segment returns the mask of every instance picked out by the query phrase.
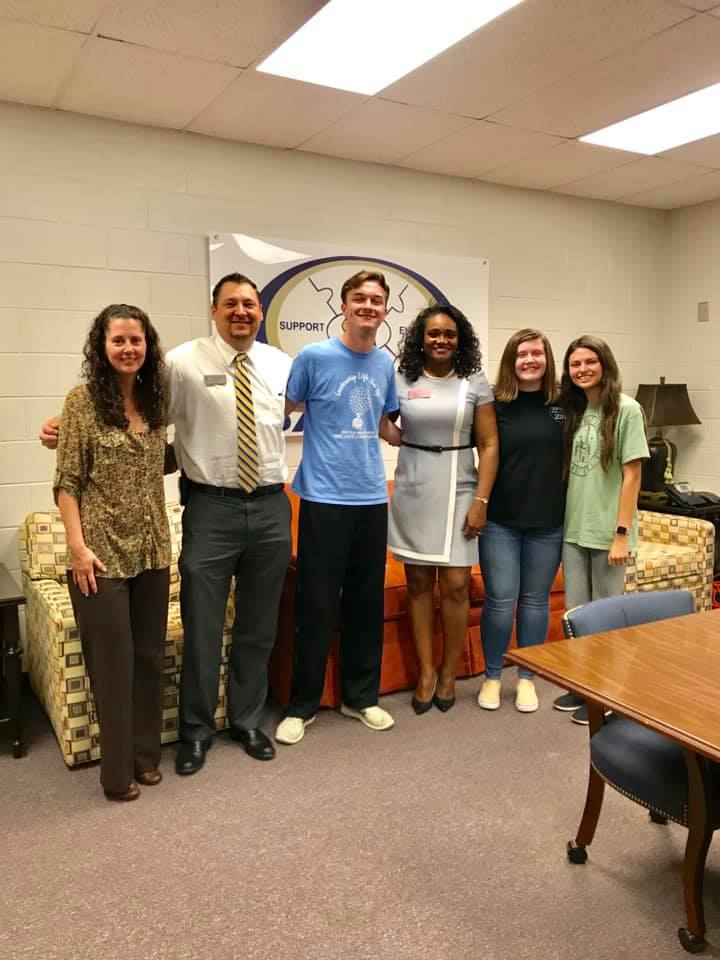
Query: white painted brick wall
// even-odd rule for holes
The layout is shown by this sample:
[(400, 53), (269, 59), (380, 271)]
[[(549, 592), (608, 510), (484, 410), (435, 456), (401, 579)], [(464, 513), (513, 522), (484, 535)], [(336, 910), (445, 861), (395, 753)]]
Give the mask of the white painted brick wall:
[[(436, 253), (490, 258), (490, 343), (482, 346), (491, 378), (507, 336), (521, 326), (536, 325), (546, 330), (560, 357), (570, 337), (589, 330), (607, 338), (617, 351), (629, 393), (640, 380), (658, 376), (669, 216), (665, 213), (289, 152), (7, 104), (0, 104), (0, 441), (0, 560), (17, 573), (17, 526), (27, 511), (48, 506), (54, 458), (34, 440), (41, 420), (60, 408), (65, 393), (76, 381), (84, 332), (94, 313), (113, 300), (137, 303), (154, 317), (166, 348), (207, 331), (207, 233), (230, 230)], [(720, 418), (707, 371), (694, 392)], [(696, 297), (691, 266), (687, 264), (686, 300)], [(298, 462), (300, 443), (289, 442), (290, 465)], [(699, 228), (688, 224), (684, 232), (693, 237)], [(713, 443), (720, 443), (720, 430), (713, 431)], [(703, 228), (709, 236), (716, 219)], [(682, 359), (691, 360), (686, 343)], [(388, 469), (394, 454), (387, 448)]]
[[(667, 295), (664, 305), (662, 334), (657, 343), (658, 373), (668, 380), (687, 383), (691, 402), (702, 424), (698, 426), (673, 428), (667, 435), (679, 446), (676, 479), (689, 480), (696, 488), (720, 492), (720, 202), (715, 201), (672, 212), (669, 216), (666, 259)], [(701, 301), (709, 301), (710, 322), (697, 323), (697, 304)]]

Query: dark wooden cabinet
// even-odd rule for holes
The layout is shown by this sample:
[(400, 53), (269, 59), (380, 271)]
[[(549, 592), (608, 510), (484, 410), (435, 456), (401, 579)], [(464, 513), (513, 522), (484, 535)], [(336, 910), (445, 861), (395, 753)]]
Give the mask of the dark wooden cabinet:
[[(19, 606), (25, 603), (25, 597), (4, 565), (0, 563), (0, 653), (5, 685), (8, 717), (5, 718), (9, 728), (13, 756), (20, 759), (26, 752), (26, 746), (22, 739), (21, 690), (21, 654), (19, 624)], [(0, 725), (0, 732), (6, 724)]]

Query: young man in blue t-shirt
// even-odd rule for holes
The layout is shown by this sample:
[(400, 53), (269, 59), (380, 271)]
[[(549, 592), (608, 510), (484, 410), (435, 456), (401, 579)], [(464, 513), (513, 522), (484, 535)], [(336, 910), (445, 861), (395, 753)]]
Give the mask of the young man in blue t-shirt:
[(386, 317), (389, 288), (382, 273), (363, 271), (346, 280), (341, 292), (344, 331), (341, 337), (305, 346), (293, 363), (286, 393), (286, 413), (304, 403), (303, 455), (292, 486), (301, 499), (299, 521), (293, 691), (285, 719), (277, 726), (276, 741), (291, 745), (303, 738), (305, 727), (314, 720), (323, 691), (326, 666), (339, 605), (341, 617), (340, 676), (343, 702), (340, 711), (376, 731), (391, 728), (394, 719), (377, 705), (383, 641), (383, 612), (387, 527), (387, 489), (378, 433), (381, 420), (398, 408), (392, 359), (375, 346), (375, 334)]

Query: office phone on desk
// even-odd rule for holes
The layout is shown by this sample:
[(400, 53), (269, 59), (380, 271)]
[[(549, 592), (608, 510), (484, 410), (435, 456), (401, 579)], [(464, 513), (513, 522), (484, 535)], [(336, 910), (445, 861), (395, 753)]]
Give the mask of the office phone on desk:
[(678, 506), (690, 508), (695, 507), (710, 506), (720, 504), (720, 496), (714, 493), (706, 491), (694, 491), (688, 482), (677, 482), (665, 484), (665, 491), (670, 502)]

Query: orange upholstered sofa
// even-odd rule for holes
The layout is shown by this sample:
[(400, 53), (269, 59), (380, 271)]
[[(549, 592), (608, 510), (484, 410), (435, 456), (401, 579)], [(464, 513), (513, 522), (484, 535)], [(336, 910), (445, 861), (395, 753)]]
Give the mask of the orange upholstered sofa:
[[(380, 690), (381, 694), (412, 688), (416, 684), (417, 667), (407, 610), (407, 593), (403, 565), (388, 552), (385, 581), (384, 624), (384, 643)], [(290, 695), (293, 655), (293, 620), (295, 585), (295, 561), (297, 544), (298, 498), (288, 489), (292, 507), (293, 555), (285, 583), (280, 605), (277, 639), (270, 663), (270, 691), (282, 705), (287, 705)], [(473, 676), (484, 672), (484, 659), (481, 646), (479, 622), (484, 596), (482, 578), (477, 563), (472, 569), (470, 593), (471, 597), (470, 619), (458, 672), (459, 677)], [(338, 634), (334, 638), (325, 678), (321, 706), (338, 707), (341, 701), (338, 667)], [(550, 621), (548, 640), (562, 639), (561, 620), (564, 608), (563, 576), (559, 573), (554, 582), (550, 599)], [(439, 613), (439, 601), (436, 600), (435, 629), (437, 663), (440, 659), (442, 636)]]

